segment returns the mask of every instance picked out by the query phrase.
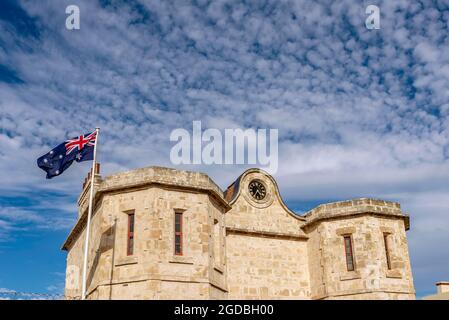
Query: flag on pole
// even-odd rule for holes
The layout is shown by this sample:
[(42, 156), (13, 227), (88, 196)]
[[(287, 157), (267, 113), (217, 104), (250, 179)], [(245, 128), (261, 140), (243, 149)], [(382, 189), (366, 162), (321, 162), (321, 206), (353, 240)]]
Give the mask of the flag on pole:
[(100, 129), (98, 126), (94, 132), (70, 139), (62, 143), (44, 155), (37, 159), (37, 165), (47, 173), (47, 179), (50, 179), (61, 174), (75, 161), (78, 162), (93, 160), (92, 166), (90, 186), (88, 212), (87, 217), (85, 243), (84, 250), (83, 275), (81, 297), (84, 301), (88, 295), (87, 280), (88, 257), (90, 229), (90, 223), (93, 209), (95, 172), (97, 148), (98, 137)]
[(93, 160), (94, 158), (94, 151), (97, 135), (97, 131), (80, 136), (79, 137), (70, 139), (60, 144), (46, 154), (37, 159), (37, 165), (47, 173), (46, 178), (50, 179), (63, 173), (74, 161), (79, 162)]

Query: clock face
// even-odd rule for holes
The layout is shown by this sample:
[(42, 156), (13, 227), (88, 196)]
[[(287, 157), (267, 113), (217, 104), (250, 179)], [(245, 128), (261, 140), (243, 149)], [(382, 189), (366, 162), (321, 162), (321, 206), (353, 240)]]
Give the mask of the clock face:
[(260, 181), (254, 180), (249, 184), (249, 192), (253, 198), (257, 200), (261, 200), (265, 198), (266, 194), (266, 187)]

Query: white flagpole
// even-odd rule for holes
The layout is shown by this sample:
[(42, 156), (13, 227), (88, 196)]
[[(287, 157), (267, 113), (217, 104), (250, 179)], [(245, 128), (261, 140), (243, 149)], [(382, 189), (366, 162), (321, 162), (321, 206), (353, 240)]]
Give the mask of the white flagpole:
[(83, 267), (82, 292), (82, 300), (85, 300), (86, 296), (87, 276), (88, 254), (89, 247), (90, 227), (91, 218), (93, 205), (94, 187), (95, 170), (96, 164), (96, 160), (97, 146), (99, 135), (100, 128), (96, 127), (96, 138), (94, 148), (93, 165), (92, 163), (91, 181), (89, 201), (88, 214), (86, 228), (85, 244), (84, 257)]

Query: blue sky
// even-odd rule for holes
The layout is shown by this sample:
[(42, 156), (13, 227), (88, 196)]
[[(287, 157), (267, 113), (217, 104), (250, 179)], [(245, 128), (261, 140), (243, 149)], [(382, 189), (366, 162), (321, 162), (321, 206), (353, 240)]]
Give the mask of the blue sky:
[[(449, 1), (227, 1), (130, 1), (58, 0), (24, 1), (2, 0), (0, 7), (0, 288), (28, 292), (61, 292), (64, 284), (65, 254), (59, 249), (76, 218), (76, 199), (90, 164), (75, 164), (60, 177), (48, 181), (34, 163), (37, 158), (67, 138), (101, 127), (99, 156), (104, 174), (151, 165), (170, 166), (170, 132), (177, 127), (191, 130), (192, 121), (201, 120), (204, 128), (273, 128), (279, 130), (279, 170), (275, 176), (287, 204), (298, 212), (304, 212), (319, 203), (359, 197), (376, 197), (400, 202), (404, 210), (411, 215), (411, 229), (408, 234), (415, 285), (419, 296), (433, 293), (435, 281), (449, 280), (449, 251), (445, 246), (449, 241), (449, 42), (448, 34)], [(241, 173), (244, 166), (179, 166), (208, 173), (223, 189)], [(69, 31), (65, 28), (65, 7), (74, 3), (81, 8), (81, 30)], [(381, 11), (381, 30), (367, 30), (365, 9), (368, 4), (377, 4)]]

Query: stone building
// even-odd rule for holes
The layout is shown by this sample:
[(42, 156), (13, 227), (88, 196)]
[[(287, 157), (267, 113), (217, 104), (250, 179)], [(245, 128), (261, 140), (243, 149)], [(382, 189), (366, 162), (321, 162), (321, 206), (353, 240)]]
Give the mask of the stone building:
[(423, 300), (449, 300), (449, 281), (440, 281), (436, 283), (437, 291), (437, 293), (432, 295), (430, 295), (423, 297)]
[[(150, 167), (117, 174), (103, 178), (97, 173), (94, 178), (95, 205), (92, 220), (87, 283), (89, 299), (415, 299), (415, 294), (408, 251), (406, 232), (409, 228), (409, 217), (402, 212), (399, 203), (364, 198), (320, 205), (303, 215), (294, 214), (284, 203), (275, 180), (270, 175), (259, 169), (246, 170), (224, 193), (206, 174), (158, 167)], [(89, 186), (86, 182), (78, 201), (79, 217), (63, 246), (68, 252), (65, 296), (69, 299), (80, 299), (83, 257)]]

